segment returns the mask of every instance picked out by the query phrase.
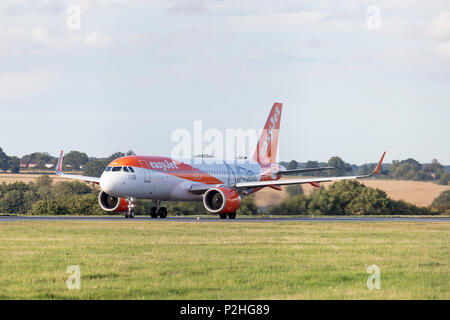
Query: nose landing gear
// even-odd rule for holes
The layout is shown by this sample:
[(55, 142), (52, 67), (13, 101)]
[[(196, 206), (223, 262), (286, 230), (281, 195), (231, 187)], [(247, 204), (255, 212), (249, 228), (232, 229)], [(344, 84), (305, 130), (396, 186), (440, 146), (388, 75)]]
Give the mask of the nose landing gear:
[(128, 211), (126, 212), (125, 213), (125, 218), (128, 219), (128, 218), (133, 219), (135, 217), (135, 213), (134, 208), (136, 206), (135, 201), (136, 203), (136, 198), (127, 198), (128, 207)]

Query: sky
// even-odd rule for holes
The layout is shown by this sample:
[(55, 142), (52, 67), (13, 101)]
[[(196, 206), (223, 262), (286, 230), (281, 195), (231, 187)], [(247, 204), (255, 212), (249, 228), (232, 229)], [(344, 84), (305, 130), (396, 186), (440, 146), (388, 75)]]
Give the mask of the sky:
[(436, 158), (442, 163), (450, 165), (450, 2), (439, 0), (428, 1), (410, 0), (362, 1), (292, 0), (166, 0), (162, 1), (120, 0), (1, 0), (0, 5), (0, 145), (7, 154), (21, 156), (37, 151), (45, 151), (55, 156), (62, 150), (81, 150), (90, 156), (103, 157), (118, 151), (134, 150), (139, 155), (169, 155), (175, 144), (171, 139), (173, 131), (182, 128), (193, 131), (194, 121), (201, 120), (204, 129), (259, 129), (263, 127), (273, 102), (283, 102), (279, 147), (279, 160), (324, 161), (336, 155), (351, 163), (377, 162), (383, 151), (387, 151), (386, 162), (412, 157), (424, 163)]

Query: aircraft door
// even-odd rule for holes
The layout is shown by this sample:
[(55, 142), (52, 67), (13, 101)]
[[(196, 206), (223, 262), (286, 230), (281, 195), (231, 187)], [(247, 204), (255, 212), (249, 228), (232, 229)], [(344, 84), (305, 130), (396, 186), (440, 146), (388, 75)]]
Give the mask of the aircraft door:
[(146, 183), (150, 183), (151, 181), (151, 172), (148, 164), (147, 161), (143, 160), (139, 160), (140, 163), (143, 169), (144, 173), (144, 182)]

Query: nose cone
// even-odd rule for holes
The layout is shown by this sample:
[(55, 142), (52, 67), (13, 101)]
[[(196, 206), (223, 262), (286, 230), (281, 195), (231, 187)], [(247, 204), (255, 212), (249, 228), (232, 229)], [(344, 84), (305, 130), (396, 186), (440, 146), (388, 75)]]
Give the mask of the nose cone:
[(116, 177), (110, 173), (109, 172), (105, 172), (101, 175), (100, 180), (100, 186), (101, 190), (112, 196), (120, 196), (116, 193), (118, 193), (118, 182)]

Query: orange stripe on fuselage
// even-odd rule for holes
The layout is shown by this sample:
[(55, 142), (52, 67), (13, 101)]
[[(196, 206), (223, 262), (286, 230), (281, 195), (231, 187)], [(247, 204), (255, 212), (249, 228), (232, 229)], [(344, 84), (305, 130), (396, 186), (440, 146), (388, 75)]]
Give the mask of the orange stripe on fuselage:
[[(199, 169), (192, 166), (176, 160), (174, 160), (168, 157), (140, 156), (128, 156), (126, 157), (118, 158), (110, 163), (109, 166), (128, 166), (137, 167), (163, 173), (192, 181), (207, 184), (222, 184), (223, 182)], [(193, 172), (191, 173), (183, 173), (185, 172)]]

